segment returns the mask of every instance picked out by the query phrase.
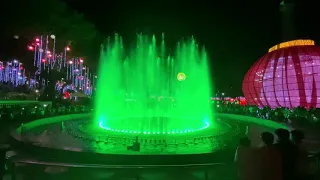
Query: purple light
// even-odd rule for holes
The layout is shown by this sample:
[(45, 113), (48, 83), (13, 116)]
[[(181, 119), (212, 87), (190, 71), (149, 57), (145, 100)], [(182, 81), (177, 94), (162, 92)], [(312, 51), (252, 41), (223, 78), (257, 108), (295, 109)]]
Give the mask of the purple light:
[(320, 47), (307, 45), (309, 46), (297, 46), (279, 49), (271, 52), (265, 55), (255, 63), (247, 73), (243, 82), (242, 88), (248, 104), (253, 105), (274, 107), (285, 107), (292, 108), (300, 106), (309, 108), (312, 107), (320, 108)]

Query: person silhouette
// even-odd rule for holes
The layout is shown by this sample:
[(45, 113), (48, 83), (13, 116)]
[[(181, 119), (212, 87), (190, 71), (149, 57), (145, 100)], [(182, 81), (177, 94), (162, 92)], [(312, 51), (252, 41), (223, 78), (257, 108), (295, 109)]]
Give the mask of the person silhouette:
[(282, 169), (283, 179), (286, 180), (290, 180), (294, 179), (295, 176), (294, 171), (296, 164), (295, 166), (295, 161), (297, 149), (295, 145), (291, 142), (290, 137), (290, 133), (287, 129), (283, 129), (281, 128), (274, 131), (277, 136), (277, 143), (274, 145), (276, 149), (277, 149), (281, 156), (282, 164)]
[(293, 130), (292, 132), (291, 130), (291, 135), (293, 143), (296, 145), (297, 149), (296, 160), (295, 164), (296, 164), (295, 172), (297, 173), (297, 179), (309, 179), (311, 175), (310, 171), (310, 167), (308, 161), (308, 152), (303, 145), (303, 142), (302, 142), (305, 137), (304, 133), (301, 131), (297, 130)]
[(236, 151), (234, 160), (238, 167), (238, 174), (240, 179), (243, 180), (256, 180), (256, 173), (257, 173), (254, 158), (255, 157), (254, 153), (255, 153), (254, 149), (250, 147), (251, 145), (251, 140), (246, 137), (242, 138), (241, 137), (239, 145)]
[(259, 175), (261, 180), (281, 180), (283, 179), (282, 170), (282, 164), (280, 152), (277, 150), (273, 144), (274, 140), (274, 136), (272, 133), (268, 132), (263, 132), (261, 135), (261, 139), (263, 143), (263, 146), (258, 149), (259, 167)]

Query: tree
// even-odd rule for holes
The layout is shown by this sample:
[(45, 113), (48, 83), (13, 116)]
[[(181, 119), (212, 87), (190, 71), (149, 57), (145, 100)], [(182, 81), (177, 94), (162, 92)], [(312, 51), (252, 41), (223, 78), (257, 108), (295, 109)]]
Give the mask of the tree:
[(71, 55), (78, 56), (90, 56), (96, 52), (98, 52), (101, 38), (94, 25), (86, 20), (83, 15), (78, 13), (67, 6), (67, 4), (59, 0), (27, 0), (29, 1), (21, 0), (2, 0), (6, 7), (2, 12), (3, 14), (0, 18), (4, 24), (5, 30), (8, 31), (4, 34), (13, 36), (15, 34), (22, 36), (26, 36), (31, 39), (35, 36), (43, 34), (54, 34), (57, 38), (57, 50), (59, 49), (63, 50), (66, 45), (71, 42), (73, 50)]
[[(6, 6), (0, 13), (0, 19), (4, 31), (0, 36), (7, 37), (13, 37), (15, 35), (26, 38), (33, 42), (35, 36), (44, 35), (55, 35), (57, 39), (56, 50), (58, 52), (62, 52), (66, 46), (71, 44), (71, 50), (67, 55), (84, 57), (86, 62), (96, 58), (96, 54), (99, 54), (100, 47), (101, 35), (96, 30), (95, 26), (84, 18), (84, 16), (71, 9), (67, 4), (60, 0), (4, 0), (0, 2)], [(54, 96), (54, 89), (56, 80), (60, 80), (64, 73), (54, 70), (47, 74), (42, 71), (41, 75), (50, 82), (44, 90), (45, 99), (52, 99)], [(23, 61), (26, 62), (30, 62), (30, 59)]]

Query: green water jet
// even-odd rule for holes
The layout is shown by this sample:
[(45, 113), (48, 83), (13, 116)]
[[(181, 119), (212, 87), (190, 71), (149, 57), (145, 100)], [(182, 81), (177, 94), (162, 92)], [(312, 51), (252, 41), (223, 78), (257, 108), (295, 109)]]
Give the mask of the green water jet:
[(212, 91), (210, 77), (208, 67), (208, 57), (204, 48), (200, 48), (193, 38), (178, 43), (176, 49), (174, 56), (169, 56), (166, 50), (165, 42), (163, 35), (161, 42), (157, 42), (155, 36), (137, 35), (136, 45), (132, 48), (126, 49), (120, 36), (116, 35), (108, 40), (105, 45), (101, 48), (101, 52), (95, 106), (95, 118), (96, 122), (100, 127), (111, 131), (144, 134), (173, 134), (190, 132), (204, 129), (213, 124), (211, 123), (213, 112), (208, 102)]

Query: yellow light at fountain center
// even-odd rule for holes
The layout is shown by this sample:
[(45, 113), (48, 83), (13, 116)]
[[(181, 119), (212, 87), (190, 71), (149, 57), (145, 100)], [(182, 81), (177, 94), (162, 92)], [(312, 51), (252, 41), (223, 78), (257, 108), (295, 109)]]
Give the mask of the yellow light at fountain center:
[(182, 72), (178, 73), (177, 77), (178, 81), (184, 81), (186, 78), (186, 74)]

